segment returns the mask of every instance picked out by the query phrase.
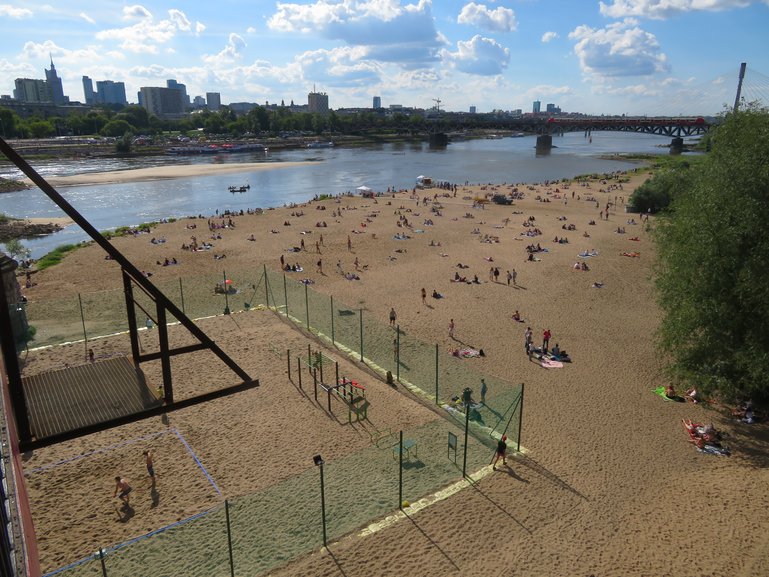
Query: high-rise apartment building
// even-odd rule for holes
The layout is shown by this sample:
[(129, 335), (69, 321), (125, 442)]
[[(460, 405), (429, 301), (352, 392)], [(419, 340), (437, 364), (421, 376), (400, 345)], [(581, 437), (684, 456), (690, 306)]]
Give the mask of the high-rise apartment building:
[(533, 102), (533, 107), (532, 111), (535, 115), (541, 112), (541, 101), (537, 100), (536, 100), (534, 101)]
[(180, 91), (182, 95), (181, 97), (185, 108), (190, 107), (190, 100), (186, 90), (186, 85), (178, 82), (174, 79), (167, 79), (167, 88), (176, 90)]
[(373, 99), (373, 109), (377, 110), (382, 108), (381, 101), (381, 97), (379, 96), (374, 96)]
[(323, 115), (328, 114), (329, 109), (328, 100), (328, 96), (326, 93), (310, 92), (308, 95), (308, 112), (313, 113), (318, 113)]
[(220, 93), (216, 92), (206, 92), (206, 101), (208, 110), (214, 112), (219, 110), (221, 106), (221, 98)]
[(476, 106), (470, 106), (469, 109), (469, 113), (472, 114), (476, 114), (477, 110)]
[(39, 79), (17, 78), (15, 81), (15, 87), (13, 91), (13, 95), (14, 99), (24, 102), (31, 103), (35, 103), (52, 102), (52, 99), (47, 81)]
[(140, 90), (140, 103), (149, 113), (161, 118), (179, 118), (183, 117), (185, 113), (186, 103), (184, 100), (184, 93), (180, 90), (175, 88), (153, 87), (142, 87)]

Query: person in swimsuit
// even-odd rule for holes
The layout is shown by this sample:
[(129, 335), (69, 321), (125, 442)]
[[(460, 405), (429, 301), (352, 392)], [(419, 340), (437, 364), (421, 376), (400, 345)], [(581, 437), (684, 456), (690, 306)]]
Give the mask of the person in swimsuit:
[(146, 461), (146, 465), (149, 476), (152, 480), (153, 484), (155, 481), (155, 475), (153, 461), (153, 454), (152, 450), (145, 450), (143, 453)]
[(115, 490), (113, 494), (113, 498), (116, 496), (120, 498), (123, 502), (126, 507), (130, 506), (129, 505), (129, 495), (132, 490), (132, 488), (128, 482), (124, 479), (117, 475), (115, 478), (116, 485)]
[(506, 439), (508, 438), (504, 434), (498, 443), (495, 456), (492, 467), (493, 470), (496, 470), (496, 464), (501, 457), (503, 461), (503, 465), (506, 465), (506, 452), (507, 448)]

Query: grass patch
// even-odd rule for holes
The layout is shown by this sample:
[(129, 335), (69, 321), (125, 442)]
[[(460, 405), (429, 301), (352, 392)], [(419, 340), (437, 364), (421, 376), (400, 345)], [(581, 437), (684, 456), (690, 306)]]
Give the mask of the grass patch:
[(79, 245), (71, 244), (66, 244), (58, 247), (49, 253), (45, 255), (36, 262), (36, 266), (37, 270), (43, 270), (60, 263), (63, 258), (66, 254), (79, 248)]

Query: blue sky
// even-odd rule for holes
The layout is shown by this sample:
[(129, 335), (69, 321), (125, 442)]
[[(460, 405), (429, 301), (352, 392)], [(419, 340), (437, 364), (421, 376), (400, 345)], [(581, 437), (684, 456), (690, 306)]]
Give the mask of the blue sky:
[(371, 106), (373, 95), (381, 96), (384, 107), (394, 104), (427, 108), (440, 98), (442, 109), (460, 111), (476, 105), (478, 111), (531, 109), (533, 99), (554, 103), (566, 111), (615, 114), (713, 114), (734, 100), (739, 64), (745, 60), (760, 82), (769, 76), (769, 0), (490, 0), (473, 2), (446, 0), (325, 0), (290, 2), (226, 0), (188, 2), (151, 0), (133, 4), (109, 0), (44, 3), (31, 0), (0, 3), (0, 94), (12, 94), (15, 77), (43, 78), (51, 54), (68, 96), (73, 100), (84, 101), (81, 76), (125, 82), (129, 102), (136, 102), (140, 86), (163, 86), (170, 77), (185, 84), (191, 97), (220, 91), (223, 102), (305, 102), (312, 88), (328, 93), (330, 108)]

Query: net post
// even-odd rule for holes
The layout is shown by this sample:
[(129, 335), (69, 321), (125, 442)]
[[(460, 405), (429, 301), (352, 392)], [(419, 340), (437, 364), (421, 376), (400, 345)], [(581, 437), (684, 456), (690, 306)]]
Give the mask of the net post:
[(333, 294), (330, 298), (331, 314), (331, 335), (332, 345), (335, 346), (335, 337), (334, 314), (334, 309)]
[(439, 359), (438, 342), (435, 345), (435, 401), (436, 405), (439, 405)]
[(310, 313), (309, 306), (308, 289), (308, 285), (306, 284), (304, 285), (305, 289), (305, 294), (306, 316), (306, 322), (307, 330), (310, 331)]
[(396, 369), (396, 379), (399, 383), (400, 381), (400, 327), (398, 324), (396, 327), (396, 347), (395, 351)]
[(181, 308), (183, 313), (186, 314), (185, 308), (184, 295), (183, 284), (182, 279), (183, 278), (179, 277), (179, 282), (180, 300)]
[(285, 312), (287, 319), (289, 315), (289, 310), (287, 292), (287, 282), (286, 275), (284, 272), (283, 277), (284, 298), (285, 304)]
[(364, 347), (363, 346), (363, 310), (362, 307), (359, 311), (359, 315), (360, 337), (360, 360), (362, 364), (364, 362), (363, 351)]
[(402, 429), (399, 433), (399, 505), (398, 503), (399, 510), (403, 510), (403, 432)]
[(84, 314), (82, 302), (81, 293), (78, 293), (79, 311), (80, 309), (81, 322), (83, 330), (84, 339), (84, 343), (85, 357), (88, 358), (88, 344), (87, 333), (84, 318)]
[(290, 382), (291, 380), (291, 370), (290, 353), (290, 349), (287, 349), (287, 368), (288, 378)]
[(522, 428), (522, 420), (524, 397), (525, 383), (521, 383), (521, 390), (519, 408), (518, 430), (517, 447), (517, 452), (520, 452), (520, 443)]
[(230, 573), (231, 577), (235, 577), (234, 564), (234, 559), (232, 543), (231, 525), (230, 521), (229, 504), (228, 500), (225, 499), (225, 512), (227, 533), (228, 549), (229, 553), (230, 569)]

